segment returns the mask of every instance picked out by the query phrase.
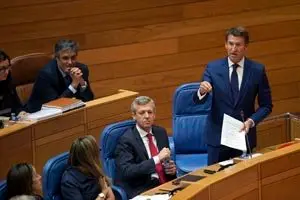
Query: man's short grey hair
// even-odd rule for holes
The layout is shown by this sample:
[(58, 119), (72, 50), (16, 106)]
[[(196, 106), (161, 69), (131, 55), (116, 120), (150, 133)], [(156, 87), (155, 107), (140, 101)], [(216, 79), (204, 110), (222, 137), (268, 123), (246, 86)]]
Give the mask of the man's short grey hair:
[(134, 113), (136, 112), (136, 105), (145, 105), (151, 102), (152, 102), (154, 106), (154, 111), (155, 109), (155, 105), (154, 100), (147, 96), (140, 96), (138, 97), (132, 102), (131, 107), (131, 112)]
[(76, 41), (72, 40), (67, 40), (63, 39), (58, 41), (57, 42), (54, 47), (54, 49), (55, 57), (58, 58), (60, 53), (61, 52), (67, 50), (69, 50), (76, 53), (77, 54), (79, 47), (78, 43)]
[(34, 196), (26, 195), (19, 195), (17, 196), (12, 197), (8, 200), (35, 200), (35, 197)]

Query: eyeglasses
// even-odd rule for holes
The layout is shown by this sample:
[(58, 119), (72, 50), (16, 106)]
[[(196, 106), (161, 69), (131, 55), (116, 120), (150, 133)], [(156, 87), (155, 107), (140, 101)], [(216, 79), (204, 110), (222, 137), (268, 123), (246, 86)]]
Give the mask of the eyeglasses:
[(0, 73), (5, 73), (6, 71), (11, 69), (11, 65), (7, 65), (9, 66), (4, 66), (0, 67)]

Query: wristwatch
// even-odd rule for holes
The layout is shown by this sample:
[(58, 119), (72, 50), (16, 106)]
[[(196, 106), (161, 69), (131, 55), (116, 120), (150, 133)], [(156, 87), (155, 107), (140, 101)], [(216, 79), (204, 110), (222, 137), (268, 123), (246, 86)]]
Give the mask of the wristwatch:
[(81, 87), (81, 90), (85, 90), (87, 87), (87, 82), (85, 80), (84, 85), (79, 86)]
[(104, 193), (100, 193), (98, 196), (103, 199), (105, 199), (105, 194)]

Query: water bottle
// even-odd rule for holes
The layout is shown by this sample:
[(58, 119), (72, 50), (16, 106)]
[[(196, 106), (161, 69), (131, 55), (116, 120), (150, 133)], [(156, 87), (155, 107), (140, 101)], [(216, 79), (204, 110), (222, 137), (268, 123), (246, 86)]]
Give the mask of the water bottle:
[(17, 121), (17, 117), (16, 117), (15, 113), (11, 113), (11, 120), (13, 121)]

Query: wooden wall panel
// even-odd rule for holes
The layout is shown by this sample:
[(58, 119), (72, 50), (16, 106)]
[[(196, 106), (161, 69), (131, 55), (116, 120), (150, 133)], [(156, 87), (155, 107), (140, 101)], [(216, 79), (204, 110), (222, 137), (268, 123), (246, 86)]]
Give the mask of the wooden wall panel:
[[(167, 6), (191, 2), (196, 2), (196, 0), (148, 0), (144, 1), (134, 0), (121, 1), (113, 0), (109, 1), (89, 0), (89, 2), (83, 1), (72, 1), (71, 3), (67, 1), (63, 1), (54, 3), (50, 3), (44, 4), (41, 8), (41, 5), (33, 5), (24, 7), (20, 6), (0, 10), (0, 15), (6, 16), (7, 20), (0, 21), (0, 25), (6, 25), (24, 23), (39, 21), (47, 21), (52, 20), (63, 19), (67, 16), (69, 18), (84, 17), (82, 16), (97, 15), (107, 13), (115, 13), (127, 11), (142, 10), (148, 8)], [(55, 11), (55, 14), (52, 13)]]
[(168, 71), (161, 73), (150, 74), (150, 78), (148, 74), (138, 76), (130, 77), (115, 79), (111, 79), (97, 82), (93, 82), (91, 85), (96, 97), (100, 97), (97, 92), (101, 93), (101, 90), (104, 88), (110, 87), (116, 90), (120, 88), (124, 88), (129, 89), (135, 91), (141, 91), (158, 88), (170, 86), (175, 85), (179, 85), (184, 83), (188, 80), (193, 81), (197, 81), (199, 78), (199, 74), (203, 73), (204, 68), (198, 67), (191, 67), (193, 68)]
[(200, 2), (192, 4), (187, 5), (185, 9), (185, 16), (188, 17), (198, 17), (198, 18), (210, 16), (215, 16), (227, 14), (234, 14), (242, 12), (245, 12), (253, 10), (262, 10), (274, 7), (280, 7), (290, 5), (297, 4), (300, 2), (296, 0), (280, 1), (282, 0), (275, 0), (271, 3), (268, 1), (242, 1), (230, 0), (224, 1), (220, 0), (216, 0), (214, 1), (210, 1)]
[(25, 0), (27, 1), (19, 0), (9, 0), (11, 1), (7, 1), (1, 2), (0, 7), (1, 8), (5, 8), (21, 6), (40, 5), (43, 4), (52, 3), (72, 1), (74, 0)]
[[(155, 99), (158, 108), (157, 113), (157, 122), (166, 127), (168, 132), (172, 132), (171, 121), (171, 112), (173, 91), (181, 84), (200, 80), (205, 66), (209, 61), (225, 56), (224, 43), (224, 31), (232, 26), (241, 25), (245, 26), (249, 29), (251, 42), (248, 49), (249, 57), (264, 63), (270, 80), (274, 102), (273, 115), (285, 112), (299, 112), (300, 94), (300, 60), (300, 0), (262, 0), (245, 1), (233, 0), (224, 1), (220, 0), (130, 0), (126, 1), (114, 0), (92, 0), (88, 1), (80, 0), (31, 0), (25, 1), (13, 0), (0, 4), (0, 16), (5, 16), (5, 20), (0, 21), (0, 47), (5, 50), (13, 57), (19, 55), (40, 51), (41, 52), (52, 53), (53, 44), (60, 38), (70, 38), (79, 42), (81, 50), (79, 54), (79, 59), (90, 66), (90, 77), (91, 85), (96, 97), (104, 96), (113, 92), (120, 88), (137, 91), (144, 95), (148, 95)], [(91, 131), (96, 134), (101, 127), (91, 127)], [(118, 119), (111, 111), (112, 121)]]
[(80, 60), (88, 65), (93, 64), (97, 64), (113, 62), (140, 58), (147, 57), (157, 56), (167, 54), (172, 54), (178, 51), (177, 43), (177, 39), (170, 39), (168, 40), (156, 41), (136, 44), (123, 46), (113, 47), (106, 48), (100, 49), (87, 50), (80, 52), (79, 57)]

